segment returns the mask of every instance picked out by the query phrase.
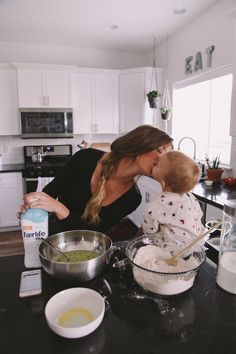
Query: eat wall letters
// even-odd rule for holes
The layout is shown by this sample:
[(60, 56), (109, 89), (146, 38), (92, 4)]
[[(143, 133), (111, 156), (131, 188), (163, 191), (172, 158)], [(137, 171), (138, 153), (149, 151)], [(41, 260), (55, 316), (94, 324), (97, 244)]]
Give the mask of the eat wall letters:
[[(190, 56), (185, 59), (185, 75), (192, 74), (193, 70), (196, 72), (203, 69), (202, 56), (201, 52), (197, 52), (195, 57), (194, 66), (193, 63), (193, 56)], [(212, 63), (212, 54), (214, 50), (214, 45), (210, 45), (212, 46), (207, 47), (205, 51), (206, 55), (206, 63), (207, 67), (211, 67)]]

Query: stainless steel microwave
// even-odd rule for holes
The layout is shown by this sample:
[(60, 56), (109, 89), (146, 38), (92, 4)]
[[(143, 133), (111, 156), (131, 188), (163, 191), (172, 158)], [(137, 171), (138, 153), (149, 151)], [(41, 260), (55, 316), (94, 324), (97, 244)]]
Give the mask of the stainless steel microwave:
[(21, 127), (21, 137), (24, 138), (73, 138), (73, 113), (72, 109), (20, 109)]

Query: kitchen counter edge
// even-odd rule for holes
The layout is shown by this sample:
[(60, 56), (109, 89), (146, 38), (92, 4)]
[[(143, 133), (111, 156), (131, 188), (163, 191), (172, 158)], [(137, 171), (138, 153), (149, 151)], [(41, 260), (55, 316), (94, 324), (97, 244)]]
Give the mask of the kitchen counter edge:
[(0, 166), (0, 173), (3, 172), (1, 173), (10, 172), (24, 172), (22, 171), (26, 168), (25, 167), (24, 163), (20, 163), (22, 164), (4, 164)]

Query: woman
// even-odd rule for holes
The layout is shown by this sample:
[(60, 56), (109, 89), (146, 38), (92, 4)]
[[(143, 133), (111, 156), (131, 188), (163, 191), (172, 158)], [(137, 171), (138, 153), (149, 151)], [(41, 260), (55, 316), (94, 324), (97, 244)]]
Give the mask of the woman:
[(79, 229), (88, 229), (106, 232), (119, 221), (138, 207), (141, 201), (141, 196), (139, 191), (135, 184), (134, 177), (138, 175), (151, 176), (153, 167), (155, 166), (158, 160), (164, 153), (172, 148), (172, 139), (164, 132), (158, 129), (148, 125), (143, 125), (120, 137), (111, 144), (111, 152), (107, 153), (94, 149), (88, 149), (82, 150), (74, 154), (72, 158), (59, 174), (44, 188), (43, 192), (36, 192), (30, 193), (24, 196), (24, 205), (20, 207), (22, 213), (28, 208), (42, 208), (53, 214), (53, 220), (50, 220), (49, 231), (50, 234), (68, 230)]

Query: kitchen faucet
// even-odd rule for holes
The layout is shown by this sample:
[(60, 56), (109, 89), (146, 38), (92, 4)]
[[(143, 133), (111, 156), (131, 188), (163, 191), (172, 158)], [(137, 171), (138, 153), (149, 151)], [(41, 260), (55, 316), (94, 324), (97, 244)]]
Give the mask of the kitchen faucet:
[(181, 138), (178, 144), (178, 150), (180, 150), (180, 146), (181, 142), (185, 139), (189, 139), (193, 142), (194, 146), (194, 150), (193, 159), (196, 160), (196, 143), (194, 139), (190, 137), (186, 136), (182, 138)]

